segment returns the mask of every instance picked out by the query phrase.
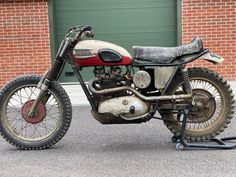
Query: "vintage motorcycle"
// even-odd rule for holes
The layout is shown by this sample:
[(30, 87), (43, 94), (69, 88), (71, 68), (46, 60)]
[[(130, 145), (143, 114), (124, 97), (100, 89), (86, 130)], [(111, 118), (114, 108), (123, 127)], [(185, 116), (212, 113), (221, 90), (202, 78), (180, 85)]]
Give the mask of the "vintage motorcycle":
[[(102, 124), (119, 124), (140, 123), (148, 121), (153, 118), (159, 119), (163, 120), (168, 129), (174, 134), (172, 140), (177, 140), (180, 135), (180, 131), (183, 120), (183, 114), (184, 110), (188, 110), (187, 119), (185, 130), (185, 139), (189, 141), (201, 141), (213, 138), (225, 129), (233, 116), (234, 104), (234, 97), (229, 85), (219, 74), (206, 68), (195, 67), (186, 69), (186, 64), (200, 58), (215, 64), (223, 62), (223, 58), (212, 53), (207, 49), (203, 48), (203, 44), (201, 38), (196, 38), (189, 44), (181, 46), (165, 48), (159, 47), (149, 47), (133, 46), (134, 58), (123, 48), (117, 45), (107, 42), (88, 39), (94, 36), (91, 26), (77, 26), (69, 29), (63, 40), (50, 70), (42, 77), (38, 75), (27, 75), (21, 76), (11, 81), (3, 87), (0, 93), (0, 132), (4, 139), (13, 145), (21, 149), (45, 149), (57, 143), (66, 133), (70, 125), (72, 117), (72, 109), (70, 100), (67, 94), (61, 85), (57, 82), (64, 67), (65, 63), (69, 63), (78, 79), (85, 94), (91, 106), (91, 110), (92, 116)], [(93, 67), (94, 78), (86, 85), (80, 73), (83, 67)]]

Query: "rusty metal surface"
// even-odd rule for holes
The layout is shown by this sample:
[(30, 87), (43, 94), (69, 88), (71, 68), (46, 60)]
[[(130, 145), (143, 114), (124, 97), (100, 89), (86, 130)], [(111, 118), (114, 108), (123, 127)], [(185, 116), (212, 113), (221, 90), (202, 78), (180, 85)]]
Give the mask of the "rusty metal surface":
[(36, 109), (36, 113), (35, 116), (32, 117), (28, 115), (29, 111), (32, 106), (34, 102), (34, 100), (30, 100), (26, 102), (21, 109), (21, 112), (22, 116), (28, 123), (35, 124), (42, 122), (46, 116), (46, 108), (44, 104), (40, 102), (37, 107)]
[(150, 96), (148, 97), (143, 95), (131, 87), (127, 86), (123, 86), (109, 89), (97, 90), (93, 87), (93, 85), (97, 80), (98, 79), (93, 79), (95, 80), (90, 81), (88, 85), (89, 90), (94, 94), (100, 95), (105, 94), (113, 93), (126, 90), (130, 91), (138, 97), (143, 100), (148, 101), (165, 100), (170, 100), (185, 99), (189, 99), (193, 96), (190, 94), (173, 95), (167, 96)]

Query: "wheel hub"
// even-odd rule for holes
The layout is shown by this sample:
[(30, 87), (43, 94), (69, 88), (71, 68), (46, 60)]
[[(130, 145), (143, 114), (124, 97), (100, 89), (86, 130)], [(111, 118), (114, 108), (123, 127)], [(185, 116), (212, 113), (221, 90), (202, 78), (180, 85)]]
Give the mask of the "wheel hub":
[(45, 106), (41, 101), (38, 105), (35, 111), (35, 115), (33, 116), (29, 116), (28, 114), (34, 102), (34, 100), (30, 100), (28, 101), (22, 106), (21, 111), (22, 116), (25, 120), (27, 122), (32, 124), (36, 124), (42, 122), (46, 116), (46, 108)]
[(199, 89), (193, 89), (193, 100), (195, 104), (194, 105), (190, 112), (189, 121), (190, 119), (191, 123), (199, 123), (207, 121), (214, 115), (216, 107), (216, 103), (214, 98), (211, 93), (210, 94), (207, 90)]

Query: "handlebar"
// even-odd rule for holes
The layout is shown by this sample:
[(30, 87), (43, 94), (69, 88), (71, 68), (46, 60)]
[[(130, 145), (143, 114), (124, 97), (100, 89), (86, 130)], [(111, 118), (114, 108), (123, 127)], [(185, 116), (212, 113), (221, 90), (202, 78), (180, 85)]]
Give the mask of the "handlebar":
[(92, 28), (89, 24), (88, 26), (83, 27), (82, 31), (83, 31), (86, 37), (92, 37), (93, 38), (94, 37), (94, 33), (92, 32)]
[(91, 31), (86, 31), (85, 34), (86, 37), (90, 37), (93, 38), (94, 36), (93, 32)]
[(88, 25), (84, 27), (83, 26), (82, 31), (91, 31), (92, 29), (93, 28), (89, 25)]
[(60, 57), (61, 59), (67, 50), (69, 46), (70, 47), (73, 48), (73, 45), (76, 45), (79, 40), (82, 40), (82, 38), (85, 34), (86, 37), (93, 37), (94, 35), (92, 31), (92, 27), (90, 26), (84, 26), (86, 27), (80, 26), (73, 26), (75, 27), (71, 27), (68, 32), (65, 36), (63, 41), (62, 41), (56, 56), (56, 58)]
[(75, 33), (75, 35), (72, 40), (75, 41), (80, 39), (83, 35), (83, 34), (87, 37), (92, 37), (93, 39), (94, 35), (92, 31), (92, 27), (89, 25), (86, 26), (79, 26), (71, 27), (69, 30), (67, 36), (66, 34), (66, 39), (71, 33)]

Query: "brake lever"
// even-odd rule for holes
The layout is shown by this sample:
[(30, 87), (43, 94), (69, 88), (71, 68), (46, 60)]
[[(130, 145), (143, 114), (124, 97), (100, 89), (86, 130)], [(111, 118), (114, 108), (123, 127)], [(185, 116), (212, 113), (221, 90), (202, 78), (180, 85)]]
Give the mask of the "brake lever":
[(74, 26), (72, 27), (70, 27), (68, 31), (68, 33), (70, 33), (78, 28)]

